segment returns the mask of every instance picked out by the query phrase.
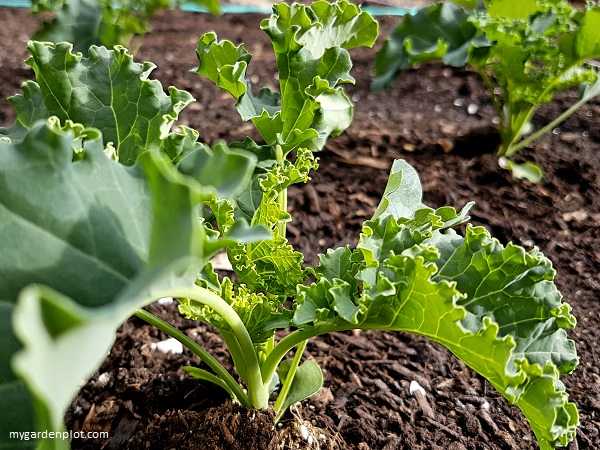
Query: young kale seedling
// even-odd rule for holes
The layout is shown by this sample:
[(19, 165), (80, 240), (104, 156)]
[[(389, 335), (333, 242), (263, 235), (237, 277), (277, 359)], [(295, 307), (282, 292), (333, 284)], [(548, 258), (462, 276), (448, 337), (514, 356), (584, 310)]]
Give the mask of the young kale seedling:
[[(572, 371), (578, 362), (573, 343), (565, 334), (576, 322), (554, 285), (552, 263), (538, 251), (498, 243), (484, 228), (467, 225), (465, 237), (451, 229), (467, 221), (471, 203), (458, 212), (450, 207), (432, 209), (423, 204), (418, 174), (404, 161), (395, 161), (382, 199), (372, 218), (364, 223), (357, 246), (327, 250), (316, 267), (303, 269), (303, 256), (287, 244), (285, 224), (291, 219), (286, 206), (286, 191), (292, 183), (306, 182), (327, 137), (342, 132), (351, 122), (353, 105), (338, 84), (351, 81), (348, 48), (375, 43), (378, 26), (370, 16), (345, 0), (334, 4), (319, 1), (310, 6), (280, 4), (262, 26), (272, 40), (279, 71), (279, 94), (263, 88), (256, 96), (245, 76), (250, 57), (244, 48), (205, 34), (198, 43), (199, 72), (235, 96), (241, 117), (253, 121), (265, 141), (206, 146), (197, 142), (198, 133), (186, 127), (170, 131), (179, 111), (192, 100), (188, 94), (171, 87), (167, 96), (158, 82), (148, 80), (152, 64), (135, 64), (124, 49), (91, 48), (89, 59), (71, 53), (71, 45), (30, 43), (31, 65), (38, 81), (25, 83), (22, 94), (11, 99), (18, 116), (14, 127), (0, 130), (0, 247), (0, 301), (1, 314), (0, 378), (3, 390), (0, 407), (13, 413), (0, 419), (3, 430), (17, 422), (32, 428), (34, 412), (38, 429), (61, 430), (63, 414), (80, 382), (98, 367), (110, 347), (117, 327), (134, 313), (182, 342), (210, 368), (187, 367), (190, 375), (217, 384), (247, 408), (268, 408), (273, 393), (278, 421), (290, 405), (315, 393), (323, 383), (321, 369), (313, 360), (301, 361), (308, 339), (332, 331), (374, 329), (416, 332), (445, 346), (524, 412), (543, 450), (572, 441), (579, 421), (576, 407), (570, 401), (558, 376)], [(219, 330), (231, 354), (237, 377), (186, 335), (140, 308), (161, 296), (178, 298), (182, 314), (208, 322)], [(220, 279), (207, 261), (225, 248), (238, 280)], [(62, 440), (51, 440), (45, 448), (65, 448)], [(277, 341), (275, 331), (288, 329), (286, 336)], [(284, 359), (296, 347), (294, 359)]]
[[(438, 60), (455, 67), (471, 66), (479, 73), (489, 92), (498, 119), (501, 142), (498, 152), (500, 166), (510, 170), (517, 177), (537, 181), (542, 179), (542, 169), (533, 162), (518, 164), (511, 157), (539, 137), (552, 130), (589, 100), (600, 94), (600, 82), (597, 68), (589, 61), (600, 57), (600, 41), (597, 36), (600, 29), (600, 7), (590, 1), (585, 11), (576, 10), (565, 0), (485, 0), (480, 2), (470, 1), (437, 3), (421, 9), (414, 17), (408, 16), (396, 27), (377, 55), (375, 67), (376, 76), (372, 86), (374, 90), (380, 91), (391, 85), (400, 72), (417, 63)], [(535, 131), (531, 119), (540, 106), (551, 101), (557, 93), (580, 85), (580, 100), (546, 125)]]
[(242, 284), (234, 284), (229, 278), (220, 283), (209, 264), (198, 283), (223, 298), (233, 307), (248, 329), (258, 360), (250, 362), (254, 370), (248, 369), (248, 353), (238, 354), (238, 346), (224, 318), (213, 310), (183, 298), (180, 309), (188, 318), (203, 319), (220, 329), (231, 350), (238, 373), (248, 387), (249, 405), (258, 408), (267, 408), (269, 395), (281, 380), (282, 388), (275, 405), (278, 420), (289, 405), (311, 395), (322, 386), (322, 373), (312, 360), (298, 366), (307, 340), (300, 342), (295, 359), (280, 366), (281, 358), (292, 348), (276, 347), (274, 333), (276, 329), (290, 327), (293, 312), (282, 308), (285, 301), (296, 296), (298, 287), (307, 279), (307, 273), (302, 267), (303, 255), (287, 244), (285, 223), (291, 219), (287, 211), (287, 190), (291, 184), (308, 181), (309, 170), (318, 168), (313, 152), (323, 149), (327, 137), (338, 135), (351, 124), (354, 106), (339, 84), (355, 82), (349, 72), (352, 66), (348, 50), (360, 46), (373, 46), (378, 33), (378, 25), (371, 16), (344, 0), (334, 5), (320, 0), (310, 6), (280, 4), (274, 7), (274, 14), (260, 24), (270, 38), (275, 52), (279, 78), (279, 93), (264, 88), (255, 96), (245, 75), (251, 56), (241, 45), (236, 47), (229, 41), (218, 42), (213, 32), (200, 37), (197, 52), (200, 64), (196, 71), (210, 79), (237, 99), (236, 107), (243, 120), (252, 120), (266, 143), (260, 146), (248, 139), (230, 146), (251, 151), (258, 156), (258, 168), (247, 188), (231, 202), (227, 200), (211, 205), (219, 231), (227, 231), (234, 217), (244, 217), (251, 225), (264, 225), (272, 234), (272, 239), (228, 247), (227, 254)]

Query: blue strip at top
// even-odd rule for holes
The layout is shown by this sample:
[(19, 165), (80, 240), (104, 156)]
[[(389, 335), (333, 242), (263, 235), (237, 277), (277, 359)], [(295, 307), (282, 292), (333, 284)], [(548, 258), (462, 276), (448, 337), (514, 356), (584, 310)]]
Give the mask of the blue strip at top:
[[(224, 13), (248, 13), (271, 14), (272, 10), (270, 6), (249, 5), (227, 4), (221, 4), (221, 11)], [(416, 10), (408, 8), (396, 7), (365, 6), (361, 8), (375, 16), (401, 16), (414, 14)], [(31, 5), (31, 0), (0, 0), (0, 6), (11, 7), (25, 7), (29, 8)], [(180, 8), (181, 10), (195, 12), (200, 12), (207, 13), (207, 9), (191, 3), (184, 3)]]

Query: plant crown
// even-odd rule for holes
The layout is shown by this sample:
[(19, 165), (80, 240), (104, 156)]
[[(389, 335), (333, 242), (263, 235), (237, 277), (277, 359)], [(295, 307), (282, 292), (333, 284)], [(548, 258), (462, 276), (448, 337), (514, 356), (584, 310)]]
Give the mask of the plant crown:
[[(597, 68), (587, 62), (600, 56), (600, 41), (597, 36), (600, 25), (600, 6), (590, 1), (585, 11), (576, 10), (565, 0), (468, 0), (433, 4), (418, 11), (416, 15), (406, 17), (398, 24), (377, 54), (375, 67), (376, 77), (371, 85), (374, 90), (380, 91), (390, 86), (399, 73), (418, 63), (441, 59), (445, 64), (456, 67), (471, 66), (480, 74), (491, 96), (498, 119), (501, 143), (498, 151), (500, 165), (512, 172), (514, 176), (536, 182), (542, 179), (542, 169), (533, 162), (517, 163), (511, 157), (534, 140), (553, 129), (589, 100), (600, 94), (600, 81)], [(533, 133), (532, 119), (539, 106), (552, 100), (558, 92), (580, 86), (580, 98), (575, 104), (542, 128)]]
[[(466, 222), (471, 204), (458, 211), (451, 207), (432, 209), (422, 203), (422, 189), (416, 171), (403, 161), (394, 161), (384, 195), (372, 218), (364, 223), (356, 248), (343, 247), (326, 251), (316, 267), (303, 268), (303, 256), (287, 243), (285, 225), (291, 219), (286, 207), (286, 188), (295, 183), (306, 182), (327, 137), (341, 133), (350, 123), (353, 105), (338, 84), (351, 81), (349, 49), (374, 45), (379, 25), (358, 7), (343, 0), (335, 4), (319, 1), (310, 6), (279, 4), (261, 26), (273, 42), (279, 73), (279, 93), (264, 88), (255, 96), (245, 74), (252, 55), (208, 32), (198, 42), (199, 72), (233, 95), (242, 119), (253, 121), (266, 143), (200, 144), (197, 131), (184, 126), (171, 130), (178, 114), (193, 98), (172, 86), (166, 94), (158, 81), (149, 79), (153, 64), (136, 64), (124, 48), (90, 47), (89, 57), (73, 54), (71, 44), (29, 43), (29, 63), (38, 80), (24, 83), (22, 93), (10, 98), (18, 115), (14, 126), (0, 129), (0, 245), (0, 328), (3, 344), (0, 348), (0, 408), (11, 413), (0, 418), (0, 430), (62, 430), (64, 413), (80, 385), (100, 365), (111, 345), (117, 328), (133, 313), (174, 337), (203, 359), (204, 367), (186, 367), (191, 376), (218, 384), (245, 407), (266, 408), (273, 394), (278, 420), (290, 405), (315, 393), (322, 386), (323, 374), (315, 361), (302, 359), (307, 339), (327, 332), (358, 329), (398, 330), (419, 333), (445, 346), (525, 413), (543, 450), (566, 444), (573, 439), (579, 419), (558, 376), (573, 371), (578, 361), (573, 343), (564, 332), (576, 322), (555, 286), (552, 263), (538, 251), (500, 243), (483, 228), (467, 225), (464, 237), (451, 228)], [(229, 373), (217, 360), (186, 335), (141, 308), (160, 297), (175, 297), (184, 316), (205, 321), (218, 328), (231, 354), (238, 375)], [(208, 260), (225, 248), (237, 279), (219, 278)], [(39, 449), (67, 448), (66, 441), (41, 439)], [(290, 329), (285, 337), (276, 341), (275, 330)], [(297, 346), (293, 359), (284, 358)]]

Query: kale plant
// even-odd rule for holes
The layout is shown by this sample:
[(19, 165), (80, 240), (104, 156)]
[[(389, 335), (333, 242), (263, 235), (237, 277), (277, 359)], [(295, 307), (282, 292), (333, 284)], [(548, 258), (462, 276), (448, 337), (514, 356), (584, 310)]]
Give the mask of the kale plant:
[[(600, 94), (600, 82), (597, 68), (592, 60), (600, 57), (600, 7), (590, 1), (585, 11), (576, 10), (565, 0), (484, 0), (479, 2), (471, 1), (459, 1), (433, 4), (420, 10), (414, 17), (409, 16), (399, 23), (376, 56), (374, 90), (380, 91), (390, 86), (400, 72), (418, 63), (439, 59), (448, 65), (458, 67), (468, 65), (479, 73), (492, 98), (494, 109), (498, 118), (501, 143), (498, 152), (501, 166), (511, 171), (517, 177), (539, 182), (542, 177), (542, 169), (533, 162), (518, 164), (511, 157), (536, 139), (553, 129), (588, 101)], [(531, 119), (540, 106), (551, 101), (558, 92), (580, 86), (580, 100), (545, 126), (535, 131)]]
[[(325, 333), (362, 328), (415, 332), (445, 346), (525, 413), (543, 450), (566, 444), (574, 438), (579, 414), (559, 378), (578, 364), (574, 344), (564, 332), (576, 324), (554, 283), (552, 263), (538, 251), (496, 241), (484, 228), (467, 225), (464, 237), (452, 228), (468, 221), (469, 204), (457, 212), (453, 207), (430, 208), (422, 203), (422, 189), (416, 171), (401, 159), (393, 164), (383, 197), (372, 218), (364, 223), (356, 248), (344, 247), (327, 250), (315, 267), (303, 268), (303, 255), (286, 242), (287, 190), (294, 183), (307, 182), (326, 139), (349, 127), (354, 107), (339, 83), (352, 82), (349, 49), (374, 45), (379, 25), (358, 7), (343, 0), (333, 5), (321, 0), (310, 6), (279, 4), (261, 26), (273, 43), (279, 74), (279, 93), (264, 88), (255, 95), (245, 73), (252, 56), (243, 49), (208, 32), (198, 42), (199, 72), (235, 97), (241, 117), (254, 123), (265, 141), (207, 145), (198, 142), (198, 132), (187, 127), (171, 130), (178, 114), (193, 98), (172, 86), (166, 95), (158, 81), (149, 80), (152, 64), (136, 64), (124, 48), (91, 47), (88, 59), (72, 53), (70, 44), (29, 43), (30, 64), (38, 80), (23, 84), (23, 93), (10, 99), (18, 114), (15, 125), (0, 130), (0, 245), (0, 337), (0, 408), (9, 412), (0, 419), (2, 440), (9, 430), (63, 430), (63, 414), (82, 382), (101, 364), (119, 326), (133, 313), (175, 338), (201, 358), (206, 367), (184, 367), (191, 376), (219, 385), (244, 407), (261, 409), (273, 406), (279, 420), (290, 405), (317, 392), (324, 379), (319, 365), (303, 356), (308, 339)], [(160, 297), (175, 297), (184, 316), (202, 320), (219, 330), (235, 364), (235, 373), (228, 372), (213, 356), (185, 334), (141, 308)], [(225, 249), (237, 278), (219, 277), (208, 260)], [(41, 439), (38, 448), (59, 449), (68, 446), (64, 441)], [(284, 338), (276, 339), (276, 330), (288, 330)]]
[[(34, 38), (39, 41), (61, 42), (65, 41), (73, 43), (75, 51), (80, 52), (86, 55), (90, 46), (95, 45), (101, 45), (110, 48), (116, 45), (131, 46), (134, 36), (142, 36), (150, 31), (150, 21), (159, 10), (180, 8), (186, 0), (122, 0), (117, 2), (110, 0), (33, 0), (31, 6), (31, 13), (36, 14), (50, 12), (54, 14), (52, 21), (43, 23), (41, 28), (35, 33)], [(221, 11), (218, 0), (191, 0), (192, 4), (206, 8), (210, 13), (217, 14)]]

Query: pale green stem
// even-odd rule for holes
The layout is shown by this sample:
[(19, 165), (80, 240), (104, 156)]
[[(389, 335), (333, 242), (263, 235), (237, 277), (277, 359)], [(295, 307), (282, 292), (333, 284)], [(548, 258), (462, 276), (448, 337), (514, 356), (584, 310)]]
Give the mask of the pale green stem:
[(135, 315), (143, 320), (159, 329), (169, 336), (177, 340), (192, 352), (201, 358), (226, 384), (235, 395), (239, 402), (245, 407), (251, 407), (248, 398), (239, 385), (227, 370), (211, 355), (192, 339), (166, 322), (146, 310), (140, 309), (136, 311)]
[(564, 121), (588, 101), (588, 99), (581, 99), (576, 103), (566, 110), (560, 115), (551, 122), (539, 130), (527, 137), (528, 138), (523, 139), (513, 146), (511, 146), (511, 151), (509, 154), (507, 151), (507, 157), (515, 153), (528, 145), (532, 142), (545, 134), (550, 131)]
[(234, 334), (224, 330), (220, 330), (221, 335), (224, 341), (231, 356), (239, 376), (247, 385), (248, 374), (245, 368), (245, 363), (244, 354), (238, 341)]
[[(511, 141), (508, 145), (501, 148), (502, 153), (498, 153), (499, 156), (511, 156), (518, 152), (518, 151), (556, 126), (572, 114), (588, 100), (581, 99), (574, 105), (563, 113), (550, 123), (540, 130), (515, 144), (515, 142), (520, 136), (520, 131), (524, 123), (530, 120), (534, 112), (537, 110), (539, 103), (537, 103), (530, 108), (524, 120), (521, 121), (518, 132), (514, 134)], [(546, 88), (538, 98), (542, 98), (546, 97), (547, 93), (552, 91), (555, 85), (560, 82), (562, 76), (557, 76)], [(563, 70), (562, 74), (567, 73), (573, 67), (577, 65), (576, 62)]]
[(263, 383), (270, 383), (280, 362), (291, 349), (302, 342), (307, 340), (315, 336), (337, 331), (344, 331), (356, 328), (347, 323), (342, 325), (324, 325), (316, 327), (312, 327), (294, 331), (278, 342), (273, 350), (262, 364)]
[(275, 403), (274, 408), (277, 415), (279, 415), (281, 409), (286, 399), (291, 387), (298, 367), (303, 353), (307, 344), (307, 340), (303, 340), (305, 341), (300, 342), (284, 383)]
[(500, 121), (499, 125), (502, 133), (502, 129), (505, 123), (506, 118), (505, 120), (502, 104), (500, 100), (500, 96), (495, 93), (496, 86), (495, 86), (490, 77), (485, 71), (485, 69), (481, 69), (477, 67), (474, 67), (480, 75), (483, 81), (491, 95), (494, 109)]
[(534, 113), (538, 108), (533, 106), (523, 111), (518, 115), (518, 119), (515, 123), (515, 125), (511, 122), (509, 125), (509, 132), (510, 140), (506, 145), (504, 136), (502, 142), (502, 146), (498, 152), (498, 156), (510, 156), (514, 154), (518, 150), (514, 150), (515, 143), (522, 135), (522, 130), (526, 123), (530, 121)]
[[(278, 202), (282, 209), (287, 212), (287, 205), (288, 201), (287, 196), (287, 189), (285, 189), (279, 194), (278, 201)], [(277, 226), (280, 236), (285, 237), (286, 235), (286, 222), (282, 221), (279, 221), (277, 225)]]
[(496, 114), (499, 120), (499, 131), (501, 139), (501, 144), (498, 152), (498, 156), (504, 156), (513, 143), (520, 135), (520, 131), (528, 119), (529, 113), (525, 116), (525, 121), (521, 122), (516, 133), (513, 132), (514, 128), (510, 118), (505, 117), (504, 106), (507, 102), (507, 99), (502, 97), (494, 92), (496, 88), (491, 78), (485, 70), (485, 68), (480, 68), (472, 66), (477, 70), (488, 90), (491, 93), (493, 106)]
[[(287, 212), (287, 189), (283, 189), (280, 193), (278, 197), (278, 204), (282, 210)], [(280, 145), (276, 145), (276, 159), (278, 163), (284, 162), (284, 158), (283, 151)], [(279, 232), (280, 236), (285, 237), (286, 235), (286, 223), (282, 221), (278, 221), (277, 228)]]
[(262, 382), (261, 370), (257, 355), (252, 341), (248, 332), (242, 320), (232, 307), (220, 297), (208, 289), (196, 285), (186, 288), (181, 288), (170, 290), (169, 295), (175, 298), (188, 298), (190, 301), (199, 303), (210, 307), (226, 321), (230, 327), (232, 333), (239, 343), (239, 350), (244, 357), (234, 363), (243, 365), (242, 370), (238, 369), (238, 373), (246, 373), (247, 377), (246, 381), (249, 401), (254, 408), (259, 409), (263, 409), (268, 407), (269, 385)]

